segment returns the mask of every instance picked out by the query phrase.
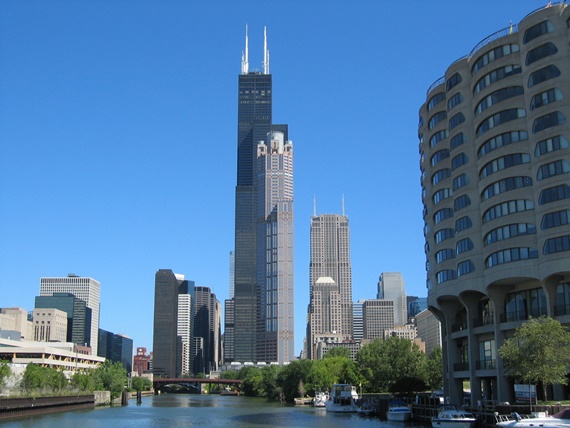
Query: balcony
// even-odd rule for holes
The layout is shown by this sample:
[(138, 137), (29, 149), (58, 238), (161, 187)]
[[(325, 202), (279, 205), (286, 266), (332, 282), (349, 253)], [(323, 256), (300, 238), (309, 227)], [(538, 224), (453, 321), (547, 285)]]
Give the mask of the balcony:
[(457, 332), (468, 329), (467, 328), (467, 322), (460, 322), (462, 323), (453, 324), (451, 329), (453, 333), (456, 332)]
[(494, 325), (495, 319), (494, 315), (492, 312), (491, 314), (483, 316), (484, 317), (474, 319), (473, 323), (474, 327), (479, 327), (491, 325)]
[(484, 360), (477, 360), (476, 363), (476, 369), (479, 370), (491, 370), (496, 368), (496, 360), (492, 359), (486, 359)]
[(468, 371), (469, 369), (469, 362), (459, 362), (453, 364), (453, 368), (455, 372), (460, 371)]
[(561, 305), (555, 305), (554, 308), (554, 315), (557, 316), (570, 315), (570, 304), (563, 304)]
[(541, 308), (539, 309), (534, 309), (529, 312), (527, 310), (506, 312), (505, 314), (501, 314), (500, 319), (502, 323), (506, 322), (527, 321), (530, 317), (534, 318), (538, 318), (541, 316), (547, 316), (546, 309)]

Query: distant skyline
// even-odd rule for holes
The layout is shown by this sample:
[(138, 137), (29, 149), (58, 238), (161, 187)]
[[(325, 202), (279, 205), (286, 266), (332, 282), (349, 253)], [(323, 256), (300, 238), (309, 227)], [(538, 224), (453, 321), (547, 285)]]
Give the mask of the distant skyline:
[(309, 229), (316, 199), (316, 214), (341, 214), (343, 205), (350, 222), (353, 300), (374, 298), (381, 272), (402, 272), (407, 295), (427, 296), (418, 145), (418, 112), (430, 84), (441, 77), (451, 62), (468, 54), (479, 41), (549, 3), (537, 0), (461, 2), (314, 1), (310, 2), (116, 0), (4, 0), (0, 9), (0, 272), (1, 308), (18, 306), (32, 311), (42, 277), (63, 277), (70, 273), (93, 278), (101, 284), (100, 329), (128, 335), (136, 346), (152, 350), (154, 279), (158, 269), (170, 269), (201, 286), (208, 286), (222, 303), (229, 295), (229, 252), (234, 250), (234, 197), (236, 170), (237, 90), (246, 24), (249, 29), (249, 68), (261, 69), (263, 58), (263, 26), (267, 26), (273, 84), (273, 123), (287, 123), (295, 149), (295, 355), (302, 349), (309, 292)]

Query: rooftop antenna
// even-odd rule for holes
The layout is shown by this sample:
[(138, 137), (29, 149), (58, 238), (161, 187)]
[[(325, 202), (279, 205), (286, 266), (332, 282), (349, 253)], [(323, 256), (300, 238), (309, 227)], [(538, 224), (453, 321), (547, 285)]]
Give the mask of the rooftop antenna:
[(248, 26), (246, 23), (245, 47), (245, 51), (242, 51), (242, 74), (247, 74), (249, 70), (248, 53)]
[(317, 215), (316, 206), (316, 197), (314, 194), (314, 217), (318, 216)]
[(345, 214), (345, 207), (344, 198), (344, 194), (342, 194), (342, 215), (344, 218)]
[(264, 25), (264, 54), (263, 69), (263, 73), (265, 74), (269, 74), (269, 52), (267, 48), (267, 35), (266, 28)]

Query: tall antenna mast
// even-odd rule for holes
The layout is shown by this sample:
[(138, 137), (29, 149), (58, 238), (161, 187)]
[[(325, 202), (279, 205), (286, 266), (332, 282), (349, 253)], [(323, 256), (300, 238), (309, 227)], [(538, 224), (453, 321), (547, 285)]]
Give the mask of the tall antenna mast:
[(344, 194), (342, 194), (342, 215), (344, 218), (345, 214), (345, 207), (344, 198)]
[(314, 217), (318, 216), (317, 215), (316, 206), (316, 197), (314, 194)]
[(264, 54), (263, 69), (263, 73), (265, 74), (269, 74), (269, 52), (267, 46), (267, 35), (266, 28), (264, 25)]
[(242, 51), (242, 74), (246, 74), (249, 72), (248, 51), (248, 27), (246, 23), (245, 47), (245, 51), (246, 52)]

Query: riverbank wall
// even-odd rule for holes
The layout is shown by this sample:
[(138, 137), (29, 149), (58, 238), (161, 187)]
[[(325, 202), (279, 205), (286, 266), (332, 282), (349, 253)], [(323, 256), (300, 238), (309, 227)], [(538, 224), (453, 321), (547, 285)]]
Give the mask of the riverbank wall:
[(29, 416), (71, 410), (90, 408), (94, 408), (95, 404), (95, 395), (76, 395), (74, 396), (42, 397), (32, 398), (8, 398), (0, 399), (0, 420), (12, 419), (25, 416)]

